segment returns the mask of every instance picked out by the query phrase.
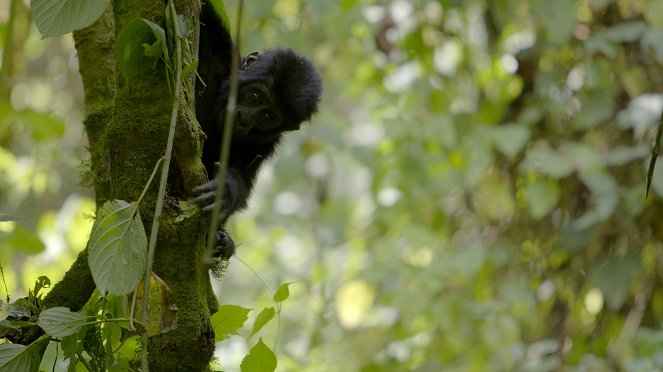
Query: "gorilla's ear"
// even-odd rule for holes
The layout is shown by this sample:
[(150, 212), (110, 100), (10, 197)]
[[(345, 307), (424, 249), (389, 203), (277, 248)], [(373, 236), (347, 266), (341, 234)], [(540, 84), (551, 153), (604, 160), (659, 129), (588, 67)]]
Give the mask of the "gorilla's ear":
[(253, 52), (248, 55), (242, 59), (241, 63), (240, 70), (243, 70), (247, 68), (247, 67), (258, 59), (260, 52)]

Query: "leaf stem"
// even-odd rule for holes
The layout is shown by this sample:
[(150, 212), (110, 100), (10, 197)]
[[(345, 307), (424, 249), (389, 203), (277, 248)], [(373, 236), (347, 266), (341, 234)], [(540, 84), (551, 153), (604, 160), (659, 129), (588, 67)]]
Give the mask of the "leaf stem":
[(220, 156), (220, 167), (216, 176), (219, 181), (216, 185), (215, 198), (213, 206), (210, 224), (207, 237), (206, 251), (204, 261), (209, 263), (212, 257), (216, 239), (216, 232), (218, 227), (221, 210), (224, 191), (224, 183), (228, 162), (231, 144), (232, 130), (235, 115), (238, 90), (238, 85), (239, 63), (240, 55), (239, 50), (241, 34), (241, 23), (244, 1), (240, 0), (236, 21), (236, 32), (232, 49), (231, 58), (231, 71), (229, 95), (225, 113), (223, 137)]
[(148, 180), (145, 186), (136, 203), (140, 204), (140, 203), (147, 192), (147, 191), (153, 180), (159, 167), (159, 165), (166, 159), (162, 156), (156, 163), (151, 175)]
[[(182, 67), (181, 44), (180, 33), (178, 27), (176, 10), (173, 1), (169, 0), (168, 5), (168, 11), (170, 14), (171, 24), (166, 27), (173, 27), (174, 35), (176, 39), (175, 43), (176, 51), (176, 76), (175, 87), (169, 132), (161, 177), (148, 247), (148, 251), (147, 266), (143, 283), (143, 309), (142, 318), (143, 324), (147, 324), (149, 316), (149, 288), (157, 237), (159, 228), (170, 164), (178, 115)], [(148, 335), (145, 328), (141, 334), (141, 356), (142, 372), (149, 372), (148, 361)]]

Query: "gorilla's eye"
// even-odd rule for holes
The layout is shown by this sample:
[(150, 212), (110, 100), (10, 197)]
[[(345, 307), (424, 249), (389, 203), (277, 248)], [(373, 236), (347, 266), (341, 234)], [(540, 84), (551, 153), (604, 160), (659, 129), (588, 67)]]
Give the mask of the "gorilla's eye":
[(271, 114), (272, 113), (267, 112), (263, 114), (263, 117), (264, 121), (269, 122), (271, 122), (273, 118)]
[(249, 95), (250, 100), (253, 105), (257, 105), (261, 103), (262, 101), (262, 95), (259, 91), (253, 90), (255, 91), (251, 91)]

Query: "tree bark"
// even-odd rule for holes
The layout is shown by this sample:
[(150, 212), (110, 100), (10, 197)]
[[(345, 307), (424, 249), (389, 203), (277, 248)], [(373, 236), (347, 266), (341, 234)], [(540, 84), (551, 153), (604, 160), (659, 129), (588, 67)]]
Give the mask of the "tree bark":
[[(114, 52), (114, 41), (124, 25), (136, 18), (141, 17), (158, 24), (164, 19), (165, 1), (116, 1), (94, 25), (74, 33), (85, 94), (86, 115), (85, 126), (88, 135), (91, 157), (91, 171), (98, 208), (106, 201), (116, 199), (136, 201), (145, 185), (156, 162), (164, 155), (173, 99), (166, 82), (163, 62), (128, 83), (116, 67)], [(178, 370), (200, 371), (206, 369), (214, 351), (214, 334), (209, 321), (210, 314), (215, 312), (218, 306), (211, 287), (209, 275), (202, 262), (208, 220), (204, 215), (198, 214), (175, 223), (175, 219), (181, 212), (178, 202), (188, 199), (193, 187), (207, 181), (201, 159), (202, 145), (204, 136), (196, 120), (192, 94), (183, 93), (177, 103), (180, 107), (174, 150), (154, 262), (154, 272), (169, 285), (179, 311), (177, 328), (165, 334), (151, 337), (149, 342), (150, 368), (155, 371)], [(87, 250), (84, 250), (63, 278), (44, 299), (46, 307), (65, 306), (75, 311), (83, 306), (95, 288), (87, 262)], [(139, 206), (146, 231), (150, 231), (158, 186), (154, 183)], [(194, 24), (198, 25), (200, 2), (176, 1), (177, 12)], [(197, 55), (199, 27), (195, 26), (192, 38), (192, 54)], [(183, 77), (186, 87), (182, 92), (193, 92), (194, 77)]]

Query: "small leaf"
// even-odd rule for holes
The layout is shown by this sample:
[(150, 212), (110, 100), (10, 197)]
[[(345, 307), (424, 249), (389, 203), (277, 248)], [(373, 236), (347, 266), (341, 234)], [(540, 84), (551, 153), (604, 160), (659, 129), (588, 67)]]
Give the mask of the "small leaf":
[(68, 336), (78, 332), (83, 325), (85, 325), (87, 317), (83, 314), (72, 312), (69, 308), (63, 307), (53, 307), (45, 310), (40, 314), (38, 324), (45, 332), (52, 336), (60, 338)]
[(108, 291), (120, 295), (130, 293), (136, 288), (146, 269), (147, 259), (147, 239), (143, 224), (138, 211), (138, 204), (119, 200), (113, 200), (105, 203), (99, 211), (89, 239), (88, 260), (94, 281), (102, 296)]
[(288, 282), (290, 283), (285, 283), (280, 286), (277, 291), (273, 297), (273, 300), (277, 302), (281, 302), (285, 300), (289, 297), (289, 285), (293, 284), (295, 282)]
[(250, 335), (251, 336), (258, 332), (261, 329), (272, 319), (274, 318), (275, 313), (275, 309), (272, 307), (268, 307), (263, 309), (257, 317), (254, 323), (253, 329)]
[(250, 351), (248, 355), (244, 357), (240, 367), (242, 372), (271, 372), (275, 370), (277, 365), (277, 360), (272, 350), (264, 344), (261, 337), (258, 342)]
[[(155, 274), (151, 273), (148, 307), (149, 311), (148, 316), (147, 331), (149, 336), (166, 333), (176, 328), (177, 324), (178, 308), (175, 303), (171, 290), (165, 282)], [(143, 292), (144, 288), (142, 280), (136, 289), (136, 299), (134, 309), (134, 317), (140, 322), (142, 322), (142, 316)]]
[(72, 31), (81, 29), (95, 22), (103, 13), (108, 6), (110, 0), (32, 0), (32, 14), (38, 29), (43, 37), (55, 37), (60, 36)]
[(219, 309), (211, 318), (211, 322), (215, 332), (215, 340), (220, 341), (225, 339), (230, 335), (236, 335), (238, 330), (242, 327), (248, 318), (248, 313), (252, 310), (235, 305), (222, 305)]
[(31, 291), (34, 297), (39, 297), (39, 292), (40, 292), (42, 288), (48, 288), (51, 286), (51, 282), (49, 278), (46, 276), (39, 276), (35, 283), (34, 287)]
[(165, 41), (165, 31), (157, 25), (145, 19), (134, 19), (124, 26), (118, 35), (115, 46), (116, 54), (118, 65), (126, 80), (131, 80), (154, 66), (163, 51), (165, 60), (167, 60), (167, 51)]

